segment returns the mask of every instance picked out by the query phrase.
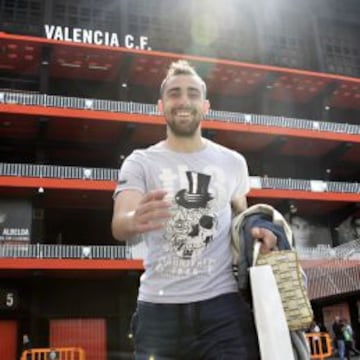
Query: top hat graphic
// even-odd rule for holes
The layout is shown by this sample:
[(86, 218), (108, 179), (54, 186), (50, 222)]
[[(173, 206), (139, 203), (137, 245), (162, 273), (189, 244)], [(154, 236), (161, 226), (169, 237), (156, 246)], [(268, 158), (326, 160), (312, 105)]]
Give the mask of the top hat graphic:
[(214, 199), (208, 191), (209, 184), (211, 176), (204, 174), (192, 171), (187, 171), (186, 174), (188, 182), (189, 189), (183, 189), (177, 192), (175, 196), (175, 200), (177, 204), (184, 207), (189, 209), (194, 208), (205, 208), (208, 201)]

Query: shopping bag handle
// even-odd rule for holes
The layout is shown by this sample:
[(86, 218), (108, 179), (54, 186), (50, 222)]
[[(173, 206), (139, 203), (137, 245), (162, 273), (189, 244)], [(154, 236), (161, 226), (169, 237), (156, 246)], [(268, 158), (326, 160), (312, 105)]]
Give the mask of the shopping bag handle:
[(253, 266), (255, 266), (260, 252), (260, 248), (262, 244), (261, 241), (257, 240), (254, 241), (253, 252)]

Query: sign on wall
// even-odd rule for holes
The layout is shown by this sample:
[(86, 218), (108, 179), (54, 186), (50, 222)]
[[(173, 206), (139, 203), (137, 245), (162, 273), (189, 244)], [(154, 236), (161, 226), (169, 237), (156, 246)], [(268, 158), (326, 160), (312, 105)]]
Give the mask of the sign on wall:
[(4, 289), (0, 288), (0, 309), (3, 310), (7, 310), (16, 309), (18, 305), (18, 295), (16, 291), (11, 289)]
[(294, 239), (294, 244), (296, 248), (312, 248), (320, 246), (326, 246), (333, 247), (333, 241), (330, 230), (327, 225), (316, 221), (310, 218), (296, 214), (290, 217), (289, 224), (292, 230)]
[(64, 26), (60, 26), (51, 24), (44, 24), (44, 33), (46, 38), (49, 39), (61, 41), (66, 41), (80, 43), (118, 47), (123, 46), (130, 49), (151, 50), (148, 37), (144, 35), (136, 36), (131, 34), (127, 34), (122, 37), (117, 33), (98, 30), (78, 28), (72, 28)]
[(31, 236), (32, 212), (32, 206), (30, 202), (25, 200), (16, 200), (0, 199), (0, 244), (4, 244), (23, 243), (30, 242)]

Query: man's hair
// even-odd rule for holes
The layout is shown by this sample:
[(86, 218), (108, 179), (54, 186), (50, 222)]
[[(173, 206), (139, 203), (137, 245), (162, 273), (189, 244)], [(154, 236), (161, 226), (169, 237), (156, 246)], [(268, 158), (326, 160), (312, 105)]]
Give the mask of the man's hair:
[(180, 75), (187, 75), (196, 77), (200, 80), (202, 88), (204, 93), (204, 97), (206, 97), (206, 93), (207, 91), (205, 82), (203, 80), (196, 71), (194, 67), (190, 65), (188, 61), (184, 60), (178, 60), (178, 61), (171, 63), (166, 75), (160, 86), (160, 97), (164, 96), (163, 95), (164, 89), (166, 84), (169, 79), (169, 78)]
[(358, 225), (357, 223), (360, 221), (360, 215), (358, 214), (356, 214), (352, 216), (350, 223), (351, 226), (354, 227)]

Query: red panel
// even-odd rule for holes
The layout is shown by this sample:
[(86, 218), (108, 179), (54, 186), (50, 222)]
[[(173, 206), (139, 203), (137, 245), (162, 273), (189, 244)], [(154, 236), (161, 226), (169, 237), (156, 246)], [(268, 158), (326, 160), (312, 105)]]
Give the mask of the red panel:
[(276, 100), (291, 100), (295, 99), (300, 102), (306, 102), (319, 94), (331, 81), (330, 79), (324, 79), (316, 78), (309, 76), (289, 74), (279, 76), (279, 78), (275, 80), (271, 86), (271, 97)]
[(55, 270), (70, 270), (78, 271), (78, 274), (93, 270), (97, 271), (102, 270), (111, 272), (119, 270), (119, 271), (126, 270), (143, 270), (142, 260), (95, 260), (97, 259), (92, 260), (88, 259), (85, 261), (82, 259), (43, 259), (35, 258), (37, 259), (27, 258), (20, 259), (8, 258), (0, 258), (0, 270), (18, 270), (22, 269)]
[(0, 360), (12, 360), (16, 359), (17, 345), (17, 321), (0, 321)]
[(217, 65), (212, 65), (209, 69), (206, 79), (209, 93), (215, 93), (223, 95), (233, 95), (231, 96), (247, 95), (251, 94), (265, 79), (268, 74), (265, 70), (245, 68), (234, 65), (225, 67), (222, 63)]
[(121, 53), (106, 49), (94, 49), (83, 47), (75, 48), (71, 48), (59, 45), (59, 46), (54, 47), (52, 56), (53, 60), (50, 65), (50, 71), (52, 75), (61, 78), (75, 78), (105, 80), (113, 80), (117, 75), (122, 62), (123, 61)]
[(159, 86), (162, 80), (166, 74), (166, 70), (173, 59), (161, 57), (149, 56), (136, 56), (133, 60), (129, 74), (129, 81), (138, 84), (142, 84), (148, 86)]
[(50, 320), (50, 347), (80, 347), (85, 350), (86, 360), (106, 360), (106, 326), (105, 319), (67, 319), (63, 320)]
[(343, 81), (337, 85), (339, 86), (334, 91), (330, 99), (329, 105), (334, 106), (345, 108), (349, 107), (350, 108), (360, 109), (360, 87), (359, 83)]
[(39, 68), (39, 61), (41, 48), (40, 44), (13, 41), (9, 40), (2, 40), (1, 43), (2, 54), (0, 61), (0, 70), (5, 70), (11, 72), (30, 74), (37, 73)]

